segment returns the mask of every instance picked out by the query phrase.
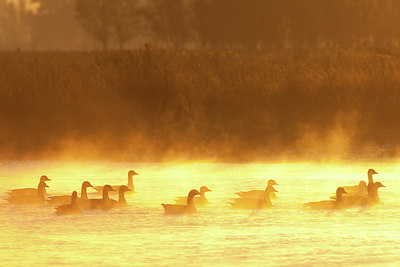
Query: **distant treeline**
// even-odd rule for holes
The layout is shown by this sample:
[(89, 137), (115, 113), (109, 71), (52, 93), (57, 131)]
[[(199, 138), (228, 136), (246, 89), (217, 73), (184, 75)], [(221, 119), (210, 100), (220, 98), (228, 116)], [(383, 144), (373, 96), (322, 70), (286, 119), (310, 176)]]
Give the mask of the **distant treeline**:
[(14, 52), (0, 53), (0, 155), (2, 159), (59, 157), (116, 159), (121, 160), (208, 159), (238, 161), (262, 160), (281, 157), (318, 159), (332, 157), (368, 158), (395, 156), (400, 134), (400, 53), (359, 52), (340, 50), (330, 52), (255, 54), (227, 52), (159, 50), (148, 48), (144, 50), (112, 52)]
[(210, 0), (32, 0), (30, 6), (26, 5), (26, 0), (10, 1), (0, 0), (0, 49), (16, 49), (16, 47), (30, 50), (91, 49), (95, 43), (97, 48), (112, 49), (141, 47), (145, 43), (152, 43), (155, 47), (184, 48), (195, 48), (249, 50), (299, 50), (321, 48), (391, 48), (400, 46), (400, 1), (394, 0)]

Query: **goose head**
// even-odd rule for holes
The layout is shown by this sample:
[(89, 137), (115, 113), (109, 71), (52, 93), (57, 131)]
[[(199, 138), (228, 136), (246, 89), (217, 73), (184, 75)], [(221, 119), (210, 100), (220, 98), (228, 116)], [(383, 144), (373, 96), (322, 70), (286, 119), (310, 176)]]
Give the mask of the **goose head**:
[(275, 180), (271, 179), (268, 181), (268, 184), (269, 186), (278, 185)]
[(73, 191), (71, 197), (72, 200), (76, 200), (78, 195), (76, 191)]
[(51, 181), (47, 176), (44, 175), (40, 177), (40, 182)]
[(93, 187), (91, 188), (95, 187), (93, 185), (92, 186), (90, 182), (86, 181), (84, 181), (82, 185), (82, 187)]
[(131, 177), (134, 175), (139, 175), (139, 174), (132, 170), (131, 169), (128, 173), (128, 176)]
[(367, 185), (365, 181), (360, 181), (359, 183), (359, 187), (362, 188), (367, 188)]
[(103, 192), (115, 191), (110, 185), (106, 184), (103, 188)]
[(381, 182), (377, 182), (374, 184), (376, 188), (385, 187), (387, 186), (384, 186)]
[(213, 190), (208, 189), (206, 186), (202, 186), (200, 189), (200, 194), (204, 194), (204, 193), (212, 191)]
[(368, 175), (379, 174), (373, 169), (369, 169), (368, 171)]
[(339, 196), (340, 195), (341, 196), (343, 194), (348, 194), (344, 189), (343, 187), (338, 187), (336, 191), (336, 195)]
[(119, 192), (121, 193), (129, 191), (133, 191), (127, 187), (128, 186), (123, 185), (121, 187), (120, 185)]
[(265, 192), (278, 192), (272, 185), (268, 185), (265, 190)]

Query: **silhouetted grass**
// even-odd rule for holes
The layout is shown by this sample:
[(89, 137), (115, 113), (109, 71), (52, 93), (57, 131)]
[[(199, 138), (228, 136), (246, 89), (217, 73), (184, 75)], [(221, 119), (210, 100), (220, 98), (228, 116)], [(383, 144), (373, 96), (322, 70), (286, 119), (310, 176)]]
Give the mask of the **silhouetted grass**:
[(323, 159), (331, 157), (357, 158), (394, 157), (398, 146), (400, 107), (400, 57), (394, 53), (338, 51), (311, 52), (307, 54), (238, 54), (234, 52), (139, 50), (116, 52), (48, 52), (44, 53), (6, 52), (0, 54), (0, 138), (2, 146), (0, 152), (2, 159), (37, 158), (48, 159), (56, 157), (154, 161), (172, 159), (251, 161), (285, 157)]

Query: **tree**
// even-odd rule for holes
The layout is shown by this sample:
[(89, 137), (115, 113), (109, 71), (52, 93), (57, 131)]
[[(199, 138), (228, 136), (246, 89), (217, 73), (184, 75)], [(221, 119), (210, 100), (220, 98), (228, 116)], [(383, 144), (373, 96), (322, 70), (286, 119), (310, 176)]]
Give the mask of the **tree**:
[(116, 10), (115, 18), (113, 21), (113, 29), (120, 49), (123, 49), (126, 42), (127, 42), (133, 38), (138, 29), (137, 25), (140, 24), (138, 8), (138, 0), (115, 0), (115, 12)]
[(180, 50), (189, 39), (191, 34), (191, 29), (189, 23), (189, 17), (190, 11), (188, 1), (182, 0), (155, 0), (149, 2), (149, 10), (147, 18), (150, 24), (152, 31), (156, 38), (167, 44), (171, 45)]
[(77, 0), (76, 5), (76, 11), (77, 17), (80, 21), (84, 30), (93, 38), (101, 43), (103, 50), (108, 50), (110, 41), (112, 36), (113, 28), (113, 24), (115, 20), (117, 13), (115, 7), (116, 7), (115, 3), (118, 1), (112, 0)]

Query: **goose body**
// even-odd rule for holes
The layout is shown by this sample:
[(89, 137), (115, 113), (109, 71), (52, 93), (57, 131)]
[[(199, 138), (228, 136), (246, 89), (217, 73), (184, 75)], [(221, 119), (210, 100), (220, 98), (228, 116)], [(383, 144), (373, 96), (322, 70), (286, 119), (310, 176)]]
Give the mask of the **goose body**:
[[(133, 176), (136, 175), (140, 175), (131, 169), (128, 173), (128, 180), (127, 187), (131, 190), (127, 192), (134, 192)], [(113, 191), (108, 192), (111, 194), (116, 194), (119, 192), (120, 186), (121, 185), (114, 185), (110, 186), (115, 190)], [(103, 186), (95, 186), (94, 189), (100, 194), (104, 193), (103, 192)]]
[(115, 206), (121, 208), (128, 206), (127, 202), (125, 198), (125, 192), (127, 192), (131, 191), (127, 186), (123, 185), (122, 184), (119, 188), (119, 194), (118, 201), (111, 199), (110, 200), (113, 204)]
[(336, 199), (334, 200), (326, 200), (318, 202), (311, 202), (304, 204), (308, 206), (309, 206), (313, 209), (335, 210), (339, 209), (343, 209), (345, 206), (343, 200), (343, 194), (347, 194), (347, 192), (342, 188), (344, 187), (338, 187), (336, 191)]
[(380, 182), (375, 182), (369, 189), (368, 194), (358, 195), (354, 195), (343, 197), (343, 200), (346, 206), (364, 206), (368, 205), (369, 206), (377, 204), (381, 202), (379, 197), (378, 190), (381, 187), (386, 187)]
[(54, 209), (56, 209), (56, 214), (59, 215), (74, 215), (82, 213), (82, 211), (77, 202), (77, 192), (75, 191), (74, 190), (72, 194), (70, 197), (71, 201), (70, 204), (66, 204), (58, 206)]
[[(38, 188), (21, 188), (19, 189), (13, 189), (8, 191), (8, 194), (11, 196), (33, 196), (37, 195), (38, 191)], [(40, 181), (39, 182), (38, 187), (41, 182), (52, 181), (46, 176), (44, 175), (40, 177)], [(47, 193), (45, 187), (41, 188), (41, 189), (43, 192), (44, 197)]]
[(194, 198), (195, 196), (200, 194), (201, 193), (197, 190), (193, 189), (189, 192), (187, 199), (187, 201), (186, 205), (174, 204), (160, 204), (164, 207), (165, 214), (170, 215), (188, 214), (192, 214), (196, 212), (196, 206), (195, 208)]
[[(357, 195), (367, 194), (368, 192), (368, 187), (365, 181), (360, 181), (358, 185), (350, 186), (340, 186), (350, 195), (359, 194)], [(375, 174), (379, 174), (373, 169), (368, 169), (367, 173), (368, 181), (368, 185), (373, 184), (373, 175)]]
[(358, 185), (350, 186), (342, 186), (345, 191), (350, 195), (358, 195), (367, 194), (368, 192), (368, 190), (367, 185), (365, 181), (360, 181)]
[[(56, 196), (48, 197), (50, 198), (46, 201), (50, 204), (54, 206), (66, 205), (71, 203), (71, 195), (64, 195), (60, 196)], [(77, 203), (81, 206), (82, 203), (84, 202), (88, 202), (87, 189), (87, 187), (94, 187), (88, 181), (84, 181), (82, 184), (81, 189), (81, 197), (79, 198), (77, 198)]]
[[(265, 190), (251, 190), (249, 191), (244, 191), (236, 192), (235, 195), (236, 193), (239, 197), (244, 198), (261, 199), (261, 200), (264, 199)], [(279, 185), (272, 179), (270, 179), (267, 184), (272, 186), (275, 185)], [(270, 192), (270, 198), (272, 199), (276, 199), (276, 195), (275, 192)]]
[[(200, 193), (199, 197), (195, 197), (194, 199), (194, 203), (197, 205), (204, 205), (208, 204), (208, 201), (206, 197), (205, 198), (205, 193), (208, 192), (213, 191), (209, 189), (205, 186), (202, 186), (199, 191)], [(175, 201), (178, 205), (179, 204), (183, 205), (187, 203), (187, 197), (179, 197), (175, 199)]]
[(103, 195), (102, 199), (90, 199), (89, 201), (89, 205), (88, 209), (93, 209), (108, 210), (113, 208), (114, 206), (115, 208), (115, 200), (110, 199), (108, 194), (110, 191), (114, 191), (114, 189), (109, 185), (105, 185), (102, 191)]
[(44, 193), (43, 192), (45, 187), (48, 187), (44, 181), (41, 181), (39, 184), (35, 194), (31, 195), (19, 194), (15, 194), (17, 195), (12, 194), (6, 199), (9, 203), (16, 204), (43, 204), (45, 201)]
[(241, 197), (241, 198), (234, 199), (234, 202), (230, 203), (232, 206), (232, 208), (239, 209), (260, 209), (269, 208), (272, 206), (271, 197), (271, 193), (274, 192), (278, 192), (272, 185), (268, 185), (264, 191), (264, 195), (262, 199), (250, 198), (245, 198)]

